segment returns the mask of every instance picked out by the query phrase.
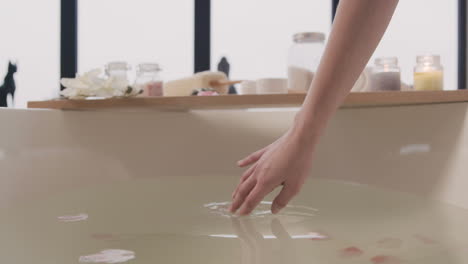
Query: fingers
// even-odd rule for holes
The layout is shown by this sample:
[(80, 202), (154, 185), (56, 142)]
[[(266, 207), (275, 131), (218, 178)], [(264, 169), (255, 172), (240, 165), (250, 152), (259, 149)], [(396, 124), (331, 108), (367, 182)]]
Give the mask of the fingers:
[(253, 166), (249, 168), (249, 169), (245, 171), (240, 180), (241, 184), (242, 183), (246, 180), (252, 175), (255, 170), (257, 166), (258, 165), (253, 165)]
[(258, 165), (254, 165), (246, 171), (245, 171), (240, 180), (240, 182), (235, 190), (232, 195), (232, 199), (236, 199), (235, 198), (237, 195), (237, 193), (242, 184), (243, 183), (253, 174), (257, 166)]
[(239, 186), (238, 190), (235, 197), (230, 209), (231, 212), (234, 213), (237, 211), (244, 202), (245, 199), (254, 188), (256, 184), (256, 180), (254, 178), (250, 178)]
[(266, 186), (261, 184), (257, 184), (256, 186), (244, 200), (242, 207), (239, 213), (242, 217), (243, 216), (251, 214), (254, 209), (259, 205), (262, 200), (271, 190), (271, 189)]
[(258, 161), (266, 151), (267, 149), (267, 147), (265, 148), (253, 153), (247, 157), (239, 161), (238, 162), (238, 166), (241, 167), (245, 167), (250, 165)]
[(273, 214), (275, 214), (279, 213), (282, 209), (286, 207), (287, 205), (291, 200), (291, 199), (299, 193), (300, 189), (299, 185), (296, 185), (286, 184), (278, 195), (273, 202), (272, 207), (271, 209)]

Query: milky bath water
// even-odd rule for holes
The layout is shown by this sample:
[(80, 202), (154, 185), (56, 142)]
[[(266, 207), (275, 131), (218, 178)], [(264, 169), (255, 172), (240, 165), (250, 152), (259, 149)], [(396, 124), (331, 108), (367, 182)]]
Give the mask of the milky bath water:
[(412, 195), (344, 182), (311, 179), (297, 198), (278, 215), (274, 216), (269, 211), (273, 196), (269, 197), (248, 217), (235, 217), (228, 212), (230, 194), (238, 177), (178, 177), (128, 181), (65, 192), (48, 196), (43, 195), (32, 202), (14, 202), (2, 211), (0, 222), (0, 251), (1, 263), (11, 264), (90, 263), (133, 263), (138, 264), (171, 263), (177, 264), (194, 263), (256, 264), (333, 263), (419, 263), (423, 264), (456, 263), (468, 263), (468, 211), (460, 208)]

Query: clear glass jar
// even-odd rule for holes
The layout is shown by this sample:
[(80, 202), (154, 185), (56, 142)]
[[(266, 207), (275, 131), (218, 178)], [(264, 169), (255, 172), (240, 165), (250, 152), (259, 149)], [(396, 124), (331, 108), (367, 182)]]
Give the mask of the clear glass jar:
[(443, 72), (444, 70), (441, 64), (441, 59), (439, 55), (426, 55), (422, 56), (417, 56), (417, 64), (414, 70), (414, 89), (420, 91), (426, 91), (443, 90), (444, 86), (444, 76)]
[(160, 66), (156, 63), (144, 63), (137, 66), (137, 74), (134, 87), (140, 91), (142, 91), (143, 96), (163, 96), (163, 83), (162, 79), (160, 75), (161, 70)]
[(310, 87), (315, 73), (319, 65), (324, 50), (325, 34), (320, 32), (307, 32), (295, 34), (293, 37), (294, 42), (289, 51), (288, 62), (288, 89), (294, 91), (307, 91)]
[(113, 77), (126, 80), (128, 81), (128, 73), (131, 69), (131, 66), (126, 62), (109, 62), (105, 67), (105, 72), (108, 78), (109, 77)]
[(375, 59), (375, 65), (372, 70), (371, 83), (371, 91), (397, 91), (401, 90), (401, 71), (398, 65), (398, 58), (394, 57), (384, 57)]

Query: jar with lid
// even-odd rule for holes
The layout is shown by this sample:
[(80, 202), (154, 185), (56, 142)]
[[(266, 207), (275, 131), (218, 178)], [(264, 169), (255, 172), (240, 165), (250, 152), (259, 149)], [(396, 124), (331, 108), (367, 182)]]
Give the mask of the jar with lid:
[(131, 66), (126, 62), (109, 62), (105, 67), (105, 72), (107, 76), (108, 77), (112, 77), (128, 81), (128, 73), (131, 69)]
[(144, 96), (163, 96), (163, 82), (160, 76), (161, 68), (157, 63), (143, 63), (138, 65), (137, 70), (137, 74), (135, 82), (135, 88), (142, 92)]
[(289, 51), (288, 62), (288, 89), (291, 91), (307, 91), (310, 87), (312, 80), (320, 62), (324, 50), (325, 34), (320, 32), (305, 32), (296, 34), (292, 37), (294, 42)]
[(426, 91), (443, 90), (444, 84), (444, 79), (443, 68), (441, 64), (440, 56), (436, 55), (426, 55), (422, 56), (417, 56), (417, 64), (414, 70), (414, 89), (420, 91)]
[(398, 65), (398, 58), (394, 57), (383, 57), (375, 59), (375, 65), (372, 70), (371, 81), (371, 91), (397, 91), (401, 90), (401, 71)]

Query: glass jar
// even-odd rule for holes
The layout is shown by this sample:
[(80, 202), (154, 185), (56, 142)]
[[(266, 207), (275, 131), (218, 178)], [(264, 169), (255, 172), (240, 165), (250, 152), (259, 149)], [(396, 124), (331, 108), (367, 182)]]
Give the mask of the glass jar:
[(289, 51), (288, 62), (288, 89), (292, 91), (308, 91), (315, 73), (318, 67), (324, 50), (325, 34), (320, 32), (306, 32), (295, 34), (293, 37), (294, 42)]
[(144, 63), (137, 66), (137, 74), (134, 87), (140, 91), (142, 91), (143, 96), (163, 96), (163, 82), (160, 76), (161, 69), (159, 65), (155, 63)]
[(414, 70), (414, 89), (420, 91), (426, 91), (443, 90), (444, 86), (444, 79), (443, 68), (441, 64), (441, 60), (439, 55), (426, 55), (422, 56), (417, 56), (417, 64)]
[(108, 78), (109, 77), (114, 77), (119, 79), (123, 79), (128, 81), (128, 73), (131, 69), (131, 66), (126, 62), (109, 62), (105, 67), (105, 72)]
[(371, 91), (397, 91), (401, 90), (401, 71), (398, 65), (398, 58), (394, 57), (384, 57), (375, 59), (375, 65), (372, 70), (371, 85)]

